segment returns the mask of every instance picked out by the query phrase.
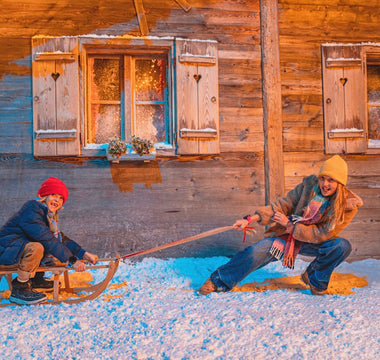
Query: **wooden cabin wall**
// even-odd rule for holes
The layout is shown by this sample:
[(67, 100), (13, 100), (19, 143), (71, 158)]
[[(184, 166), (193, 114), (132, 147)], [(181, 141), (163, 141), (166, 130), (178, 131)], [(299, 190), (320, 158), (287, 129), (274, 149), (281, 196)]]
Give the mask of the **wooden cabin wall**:
[[(321, 163), (329, 157), (324, 154), (321, 60), (321, 43), (341, 43), (380, 42), (380, 9), (378, 0), (359, 1), (355, 0), (317, 0), (279, 0), (279, 32), (282, 86), (285, 186), (288, 190), (301, 181), (302, 177), (318, 171)], [(364, 204), (351, 224), (342, 234), (352, 242), (353, 248), (351, 258), (380, 257), (380, 156), (372, 155), (343, 155), (348, 164), (349, 170), (348, 187), (363, 198)]]
[[(0, 179), (0, 225), (27, 200), (34, 197), (42, 181), (51, 176), (57, 176), (66, 182), (71, 194), (61, 217), (63, 230), (79, 242), (101, 255), (121, 253), (144, 249), (196, 234), (216, 227), (230, 225), (236, 219), (250, 212), (253, 206), (264, 205), (263, 139), (260, 52), (260, 26), (259, 1), (207, 0), (190, 0), (191, 10), (186, 12), (173, 0), (143, 0), (150, 36), (173, 36), (187, 38), (218, 40), (220, 125), (221, 155), (213, 158), (195, 158), (159, 159), (148, 164), (136, 163), (110, 164), (106, 159), (63, 159), (39, 160), (32, 157), (32, 112), (31, 37), (36, 35), (73, 36), (90, 34), (107, 35), (140, 35), (133, 1), (117, 0), (78, 0), (34, 1), (4, 0), (0, 14)], [(162, 255), (179, 255), (230, 254), (243, 247), (241, 233), (231, 231), (200, 242), (166, 252)], [(260, 229), (250, 241), (258, 240), (262, 233)]]
[[(64, 162), (36, 160), (29, 157), (16, 155), (0, 156), (0, 176), (2, 188), (7, 190), (0, 192), (0, 219), (2, 225), (10, 215), (17, 211), (25, 201), (35, 197), (41, 183), (48, 176), (54, 176), (65, 180), (69, 191), (69, 196), (60, 217), (62, 231), (85, 247), (105, 256), (126, 253), (149, 248), (197, 234), (217, 227), (231, 225), (235, 219), (249, 213), (252, 205), (263, 201), (263, 159), (260, 155), (236, 153), (225, 154), (221, 157), (190, 161), (163, 159), (149, 163), (125, 162), (118, 164), (110, 164), (106, 159), (100, 159)], [(205, 256), (230, 255), (243, 247), (243, 233), (234, 230), (163, 251), (152, 256)], [(262, 236), (262, 229), (258, 229), (256, 236), (247, 236), (247, 244)]]

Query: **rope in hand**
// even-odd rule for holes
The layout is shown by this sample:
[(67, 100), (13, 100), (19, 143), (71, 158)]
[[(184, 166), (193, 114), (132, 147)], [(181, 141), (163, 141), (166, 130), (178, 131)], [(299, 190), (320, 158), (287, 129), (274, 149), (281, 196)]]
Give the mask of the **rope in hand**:
[(140, 251), (122, 256), (120, 259), (123, 259), (133, 257), (139, 255), (143, 255), (164, 249), (179, 245), (185, 243), (189, 242), (206, 237), (219, 233), (227, 231), (233, 228), (233, 226), (225, 226), (227, 227), (223, 227), (217, 228), (189, 237), (166, 244), (160, 246), (145, 250)]
[[(168, 248), (192, 241), (210, 236), (219, 233), (224, 232), (230, 230), (234, 228), (233, 226), (222, 227), (213, 229), (196, 235), (179, 240), (166, 244), (160, 246), (145, 250), (139, 251), (119, 257), (120, 260), (140, 255), (144, 255), (164, 249)], [(250, 232), (255, 232), (255, 228), (247, 226), (244, 230), (244, 234), (243, 243), (244, 243), (246, 239), (246, 235), (247, 231)]]

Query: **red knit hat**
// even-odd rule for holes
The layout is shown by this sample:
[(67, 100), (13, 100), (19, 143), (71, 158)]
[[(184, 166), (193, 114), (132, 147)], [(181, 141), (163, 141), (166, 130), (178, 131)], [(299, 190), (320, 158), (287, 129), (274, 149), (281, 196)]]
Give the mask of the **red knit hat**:
[(38, 195), (41, 196), (46, 196), (54, 194), (58, 194), (62, 196), (63, 198), (63, 203), (65, 203), (68, 197), (69, 193), (67, 188), (63, 181), (57, 178), (53, 177), (49, 177), (45, 182), (43, 182), (39, 190), (38, 191)]

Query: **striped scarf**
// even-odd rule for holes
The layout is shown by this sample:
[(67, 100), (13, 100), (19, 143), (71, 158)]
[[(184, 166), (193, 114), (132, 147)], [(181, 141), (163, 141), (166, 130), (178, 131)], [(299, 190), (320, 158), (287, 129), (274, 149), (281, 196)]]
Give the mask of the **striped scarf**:
[[(53, 232), (54, 236), (62, 242), (62, 240), (61, 233), (60, 233), (58, 225), (59, 221), (58, 213), (59, 212), (55, 213), (48, 211), (47, 218), (49, 225), (49, 229)], [(35, 200), (41, 203), (44, 207), (48, 208), (46, 204), (46, 197), (37, 197)]]
[[(317, 193), (311, 200), (304, 211), (303, 216), (295, 215), (290, 215), (289, 220), (294, 224), (300, 223), (306, 225), (315, 224), (319, 222), (325, 213), (329, 211), (330, 205), (330, 201), (321, 195)], [(279, 260), (283, 259), (283, 266), (293, 269), (294, 267), (295, 259), (299, 251), (301, 243), (295, 240), (292, 233), (287, 236), (281, 236), (280, 238), (286, 241), (285, 244), (280, 239), (275, 239), (270, 250), (270, 254), (274, 257)]]
[[(56, 238), (61, 242), (62, 242), (62, 236), (60, 231), (59, 230), (58, 224), (59, 222), (58, 213), (55, 213), (48, 211), (47, 218), (49, 224), (49, 228), (53, 233)], [(43, 258), (41, 261), (41, 265), (44, 266), (55, 266), (56, 264), (55, 257), (50, 254), (45, 253)], [(35, 200), (41, 203), (44, 207), (48, 208), (46, 204), (46, 197), (37, 197)]]

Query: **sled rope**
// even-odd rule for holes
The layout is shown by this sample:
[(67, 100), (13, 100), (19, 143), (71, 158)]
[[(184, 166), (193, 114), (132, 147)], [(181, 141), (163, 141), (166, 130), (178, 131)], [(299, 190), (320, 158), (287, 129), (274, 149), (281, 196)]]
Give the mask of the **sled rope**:
[[(220, 233), (230, 230), (234, 228), (233, 226), (226, 226), (217, 228), (189, 237), (171, 242), (172, 243), (165, 244), (160, 246), (145, 250), (139, 251), (119, 257), (120, 260), (140, 255), (144, 255), (164, 249), (172, 247), (199, 239), (203, 238)], [(247, 230), (255, 231), (253, 227), (246, 227), (244, 230), (244, 237), (243, 242), (245, 242), (246, 234)]]

